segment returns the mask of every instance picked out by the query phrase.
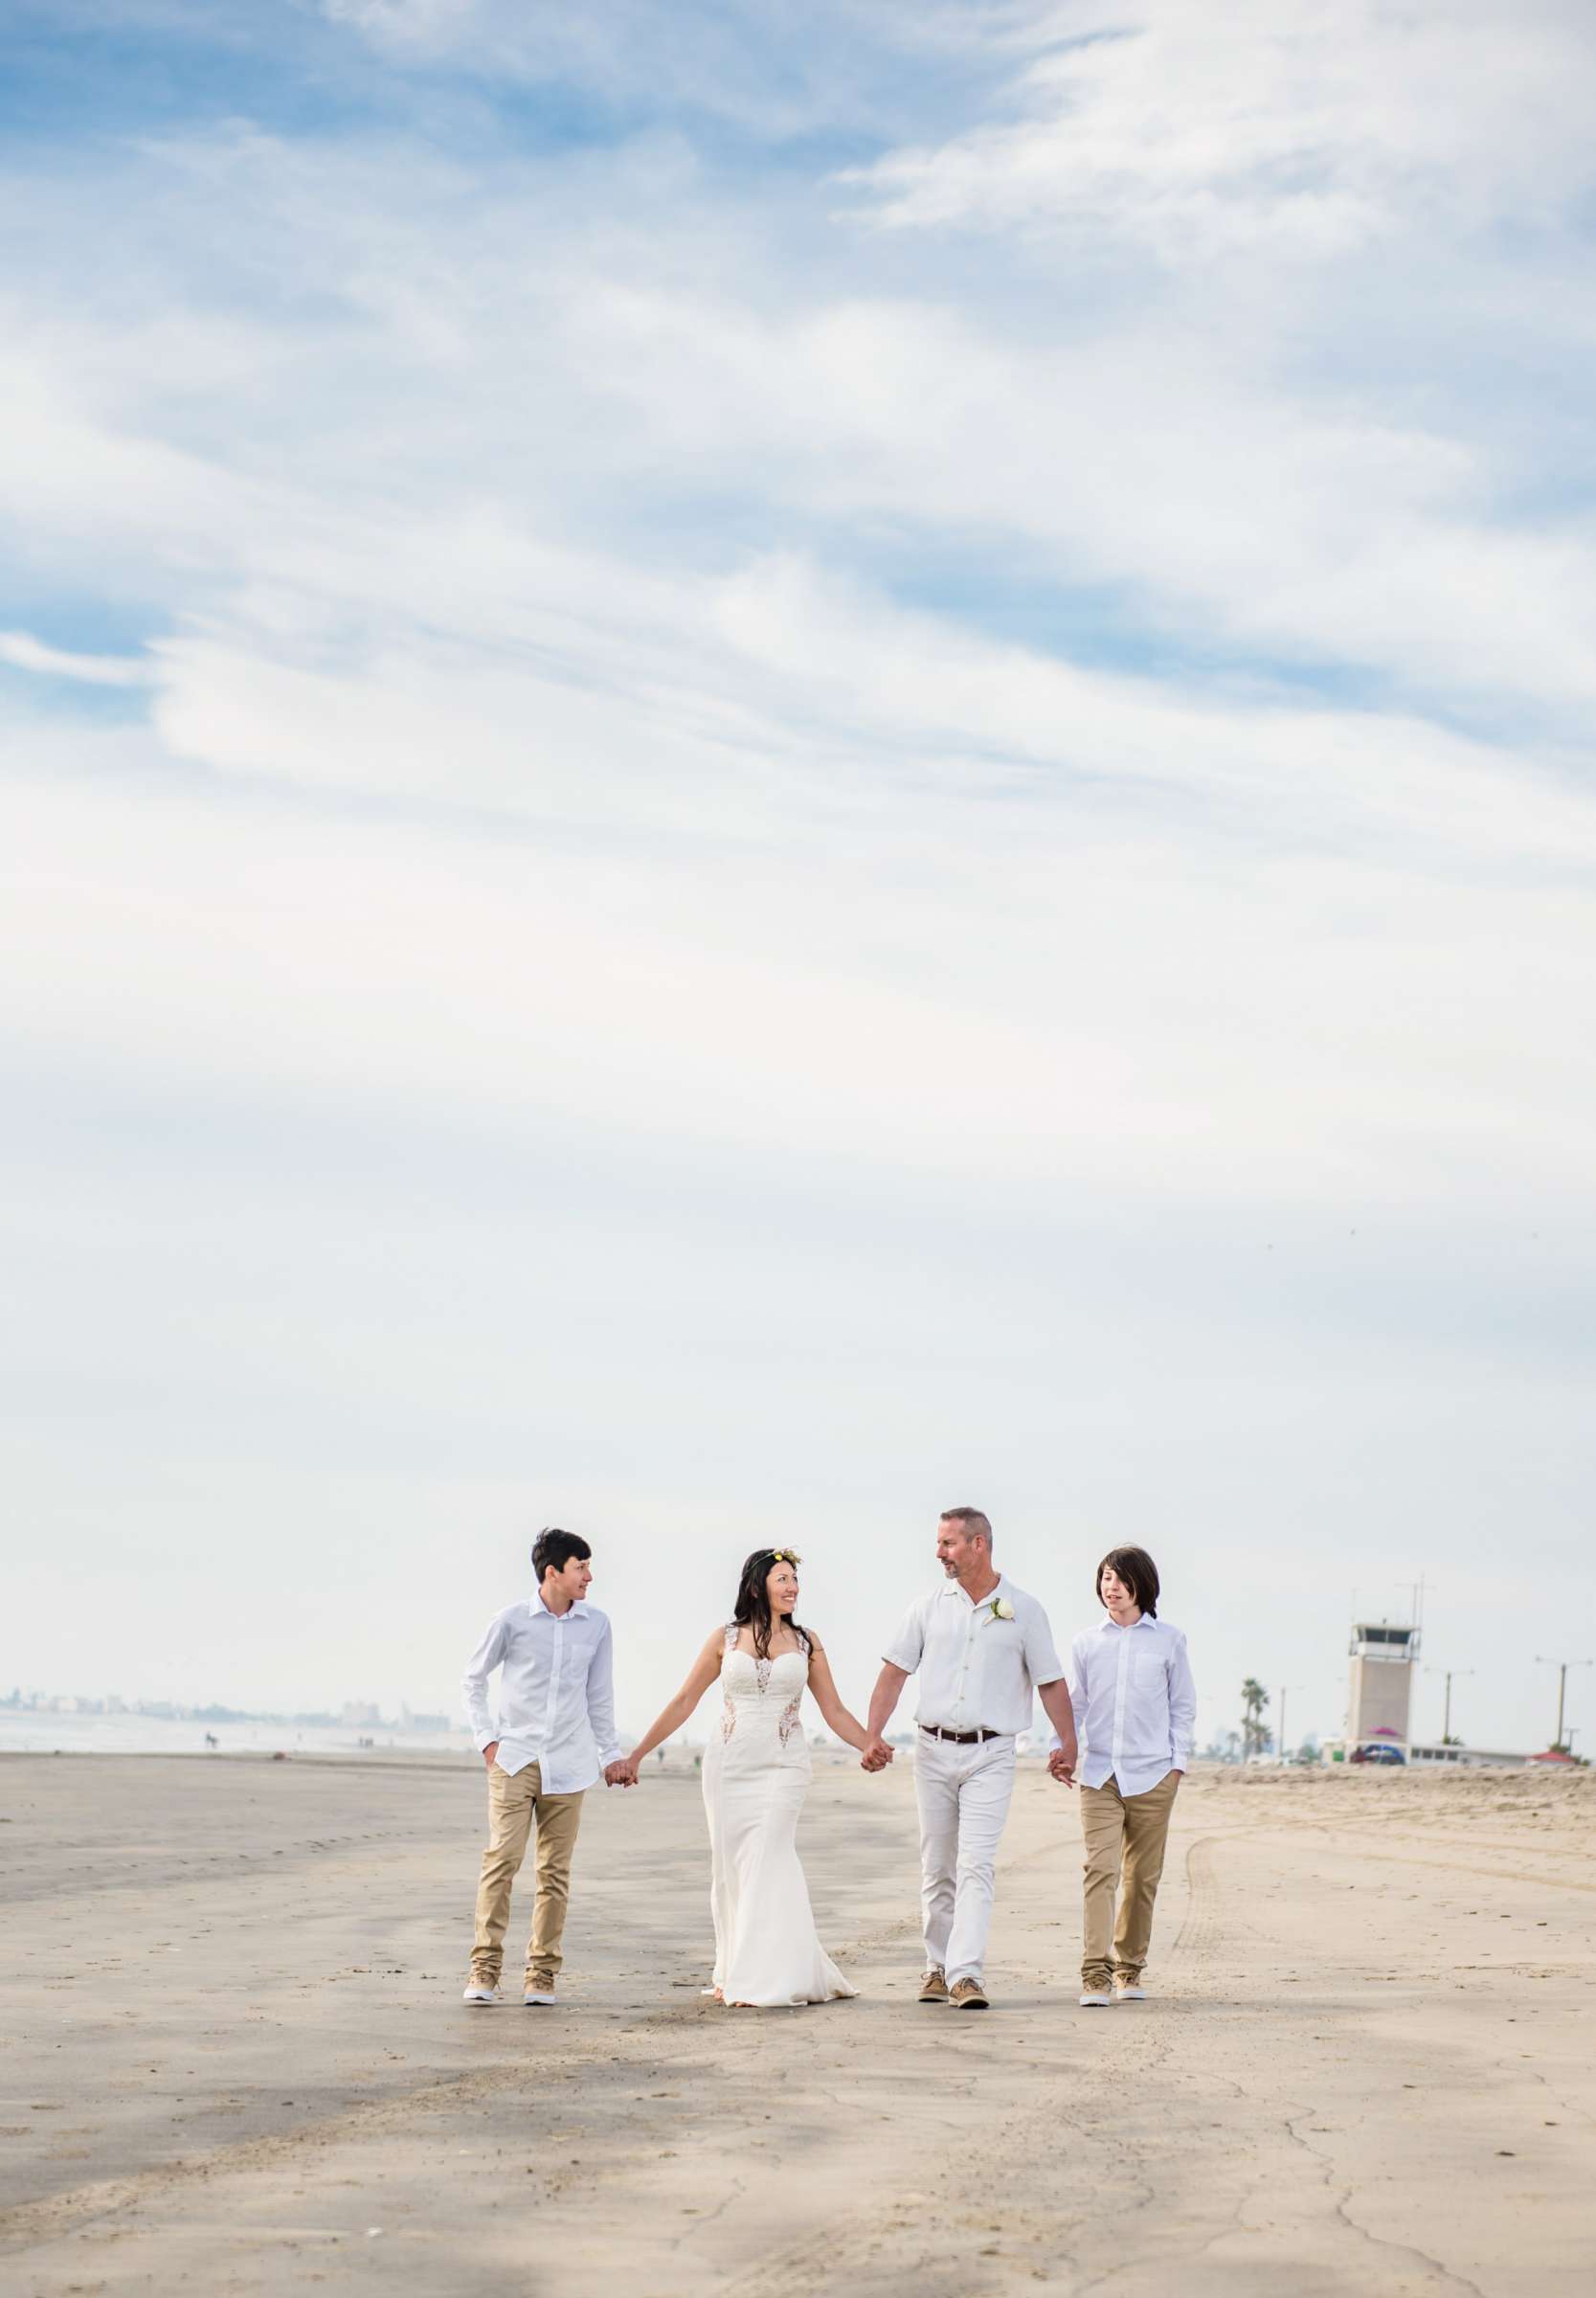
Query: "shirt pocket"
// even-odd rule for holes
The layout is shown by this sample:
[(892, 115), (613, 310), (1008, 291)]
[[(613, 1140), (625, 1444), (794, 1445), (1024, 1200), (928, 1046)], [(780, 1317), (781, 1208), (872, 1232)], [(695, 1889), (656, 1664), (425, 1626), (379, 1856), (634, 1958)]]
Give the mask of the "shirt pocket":
[(1131, 1681), (1139, 1694), (1145, 1694), (1163, 1684), (1165, 1679), (1165, 1660), (1162, 1649), (1156, 1645), (1149, 1647), (1133, 1644), (1132, 1648), (1131, 1670)]

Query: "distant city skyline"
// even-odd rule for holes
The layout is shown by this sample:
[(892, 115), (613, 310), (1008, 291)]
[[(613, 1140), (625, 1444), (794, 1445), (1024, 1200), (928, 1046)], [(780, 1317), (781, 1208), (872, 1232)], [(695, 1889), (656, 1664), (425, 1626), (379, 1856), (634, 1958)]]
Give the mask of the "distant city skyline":
[(341, 1702), (336, 1708), (299, 1710), (239, 1708), (217, 1701), (191, 1703), (160, 1699), (126, 1701), (117, 1694), (93, 1695), (26, 1691), (17, 1685), (10, 1695), (0, 1697), (0, 1713), (142, 1716), (154, 1719), (209, 1723), (276, 1723), (324, 1726), (384, 1727), (416, 1731), (465, 1730), (465, 1718), (414, 1710), (401, 1701), (396, 1717), (384, 1716), (376, 1702), (358, 1701)]

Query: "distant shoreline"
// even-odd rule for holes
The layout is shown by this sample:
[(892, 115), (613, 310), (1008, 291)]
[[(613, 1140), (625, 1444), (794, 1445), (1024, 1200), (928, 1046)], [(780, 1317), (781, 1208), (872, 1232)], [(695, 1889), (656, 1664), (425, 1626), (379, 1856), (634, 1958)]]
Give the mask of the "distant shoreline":
[(453, 1749), (430, 1753), (413, 1748), (330, 1749), (284, 1747), (151, 1749), (74, 1746), (70, 1747), (0, 1748), (0, 1765), (24, 1762), (84, 1761), (180, 1763), (274, 1764), (287, 1761), (327, 1767), (365, 1768), (374, 1764), (428, 1770), (452, 1768), (468, 1770), (482, 1768), (478, 1754)]

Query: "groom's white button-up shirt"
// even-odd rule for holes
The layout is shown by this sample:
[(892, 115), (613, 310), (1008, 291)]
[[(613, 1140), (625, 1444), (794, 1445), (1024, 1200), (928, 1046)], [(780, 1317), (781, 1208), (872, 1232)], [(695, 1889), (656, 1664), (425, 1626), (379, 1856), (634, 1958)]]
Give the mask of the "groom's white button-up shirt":
[(1128, 1628), (1108, 1618), (1074, 1640), (1071, 1650), (1070, 1695), (1081, 1753), (1077, 1773), (1079, 1784), (1097, 1790), (1113, 1775), (1122, 1795), (1137, 1795), (1158, 1786), (1172, 1769), (1190, 1770), (1197, 1697), (1184, 1633), (1168, 1623), (1143, 1615)]
[[(615, 1728), (613, 1686), (613, 1639), (607, 1616), (585, 1603), (575, 1603), (563, 1614), (552, 1613), (539, 1593), (498, 1613), (467, 1664), (463, 1681), (465, 1704), (479, 1751), (498, 1740), (497, 1766), (511, 1774), (538, 1762), (542, 1791), (555, 1794), (578, 1792), (594, 1785), (602, 1768), (621, 1755)], [(495, 1667), (502, 1667), (497, 1723), (490, 1717), (486, 1680)]]
[[(1004, 1577), (986, 1596), (974, 1603), (957, 1582), (950, 1579), (911, 1608), (883, 1655), (888, 1663), (918, 1677), (917, 1723), (958, 1731), (983, 1728), (1008, 1734), (1025, 1730), (1031, 1720), (1035, 1687), (1065, 1677), (1043, 1606)], [(1002, 1617), (993, 1607), (1000, 1604), (1011, 1609), (1012, 1617)]]

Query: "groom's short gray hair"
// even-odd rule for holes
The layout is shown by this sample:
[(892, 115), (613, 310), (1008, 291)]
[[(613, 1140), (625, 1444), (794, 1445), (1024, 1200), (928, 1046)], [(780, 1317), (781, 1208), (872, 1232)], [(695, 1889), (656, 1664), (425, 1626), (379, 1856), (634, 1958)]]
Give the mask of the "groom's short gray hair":
[(992, 1527), (988, 1517), (980, 1510), (972, 1506), (961, 1505), (943, 1510), (939, 1521), (943, 1522), (955, 1522), (962, 1527), (967, 1537), (982, 1537), (990, 1552), (993, 1544)]

